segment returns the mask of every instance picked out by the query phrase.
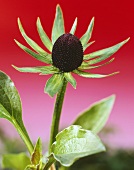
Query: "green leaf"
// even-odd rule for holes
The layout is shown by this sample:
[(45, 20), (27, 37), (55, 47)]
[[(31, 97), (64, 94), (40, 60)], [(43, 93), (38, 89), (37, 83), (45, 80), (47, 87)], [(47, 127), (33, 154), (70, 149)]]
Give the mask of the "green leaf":
[(42, 157), (42, 146), (40, 138), (39, 138), (34, 148), (34, 150), (31, 157), (31, 163), (34, 165), (39, 165), (40, 161)]
[(90, 73), (78, 70), (76, 70), (72, 71), (80, 76), (87, 78), (102, 78), (110, 76), (112, 76), (119, 73), (120, 72), (115, 72), (107, 75), (97, 74)]
[(72, 73), (64, 73), (64, 76), (67, 81), (76, 89), (76, 85), (77, 85), (76, 81), (71, 74)]
[(0, 71), (0, 118), (4, 118), (8, 120), (13, 124), (20, 135), (24, 141), (29, 150), (30, 154), (33, 150), (33, 146), (31, 141), (28, 135), (22, 120), (22, 109), (20, 97), (16, 88), (15, 87), (14, 83), (12, 81), (9, 76), (8, 76), (3, 72)]
[(83, 47), (83, 51), (84, 51), (91, 45), (96, 41), (93, 41), (87, 44)]
[(52, 51), (52, 42), (51, 41), (43, 29), (43, 28), (41, 24), (40, 19), (38, 16), (37, 23), (37, 29), (41, 39), (43, 43), (47, 48), (51, 53)]
[(58, 72), (58, 69), (54, 68), (56, 67), (51, 66), (47, 66), (33, 67), (22, 67), (20, 68), (13, 65), (12, 65), (15, 69), (21, 72), (37, 73), (39, 73), (43, 75), (46, 74), (53, 74)]
[(52, 63), (52, 59), (51, 54), (49, 54), (46, 56), (41, 55), (34, 52), (25, 46), (20, 43), (16, 40), (15, 39), (16, 44), (23, 50), (30, 55), (36, 59), (42, 62), (44, 62), (48, 64), (51, 64)]
[(21, 22), (19, 18), (18, 19), (18, 25), (21, 33), (24, 38), (29, 45), (36, 51), (40, 54), (46, 57), (46, 56), (50, 55), (45, 51), (35, 42), (30, 38), (28, 37), (23, 28)]
[[(127, 43), (130, 38), (129, 38), (125, 40), (120, 43), (117, 44), (111, 47), (103, 49), (104, 50), (100, 50), (86, 55), (84, 55), (84, 60), (88, 60), (94, 58), (96, 59), (94, 59), (87, 62), (91, 65), (94, 64), (95, 64), (104, 60), (108, 58), (116, 52), (126, 43)], [(100, 57), (96, 58), (95, 57), (99, 56)]]
[(82, 129), (81, 126), (73, 125), (69, 127), (60, 132), (56, 137), (56, 142), (53, 143), (51, 150), (53, 152), (54, 158), (58, 161), (64, 166), (69, 166), (74, 163), (77, 159), (90, 155), (100, 152), (105, 151), (105, 148), (98, 137), (90, 131)]
[(52, 98), (61, 88), (63, 83), (64, 75), (61, 73), (57, 74), (54, 74), (47, 82), (45, 88), (45, 93), (48, 93)]
[(71, 34), (75, 34), (76, 29), (77, 25), (77, 17), (76, 17), (74, 22), (70, 31)]
[(93, 17), (90, 23), (86, 32), (85, 33), (80, 39), (81, 42), (83, 47), (85, 48), (85, 47), (90, 39), (92, 35), (93, 28), (94, 24), (94, 17)]
[(64, 22), (62, 11), (60, 5), (57, 5), (56, 9), (56, 13), (53, 26), (52, 31), (52, 44), (54, 44), (57, 39), (63, 34), (65, 33)]
[(99, 132), (100, 132), (105, 125), (107, 121), (113, 107), (115, 100), (115, 95), (112, 95), (112, 96), (105, 98), (104, 99), (99, 101), (95, 103), (89, 108), (79, 115), (77, 119), (75, 120), (73, 124), (82, 126), (82, 128), (93, 131), (93, 132), (97, 134)]
[(5, 154), (2, 159), (2, 164), (3, 168), (9, 168), (15, 170), (24, 170), (27, 165), (30, 164), (30, 160), (26, 154), (25, 153), (21, 153), (19, 154)]

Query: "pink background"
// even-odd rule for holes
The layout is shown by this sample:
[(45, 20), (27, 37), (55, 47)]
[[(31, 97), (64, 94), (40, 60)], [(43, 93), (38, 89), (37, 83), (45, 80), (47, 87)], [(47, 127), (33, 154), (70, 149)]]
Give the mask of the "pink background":
[[(19, 73), (11, 67), (11, 63), (17, 66), (33, 66), (42, 65), (44, 64), (34, 59), (17, 47), (13, 40), (14, 38), (26, 45), (24, 40), (20, 34), (17, 24), (17, 17), (20, 17), (24, 27), (29, 36), (37, 42), (43, 47), (38, 35), (36, 28), (36, 20), (38, 16), (40, 17), (44, 28), (48, 35), (51, 36), (51, 30), (55, 13), (55, 7), (58, 2), (61, 6), (64, 14), (66, 33), (70, 30), (72, 24), (76, 16), (78, 17), (78, 24), (76, 34), (79, 38), (84, 33), (92, 17), (95, 16), (95, 25), (92, 39), (97, 42), (86, 51), (90, 52), (111, 46), (131, 36), (131, 40), (118, 52), (114, 55), (116, 59), (114, 62), (100, 69), (93, 70), (92, 72), (101, 73), (110, 73), (116, 71), (120, 71), (120, 74), (112, 77), (101, 79), (87, 79), (75, 76), (78, 84), (76, 91), (69, 84), (68, 86), (66, 94), (61, 122), (61, 127), (65, 127), (71, 124), (77, 115), (84, 109), (94, 102), (112, 94), (116, 94), (116, 102), (109, 119), (108, 124), (116, 129), (116, 133), (111, 135), (107, 136), (107, 141), (109, 141), (113, 147), (134, 147), (134, 66), (134, 5), (133, 0), (102, 0), (104, 1), (96, 0), (84, 0), (80, 1), (64, 0), (40, 0), (36, 1), (30, 0), (11, 0), (13, 1), (5, 0), (1, 0), (0, 3), (0, 69), (9, 74), (12, 79), (15, 83), (21, 97), (23, 105), (23, 117), (25, 124), (32, 139), (36, 140), (39, 135), (44, 141), (48, 139), (54, 102), (54, 99), (50, 98), (48, 95), (43, 93), (43, 91), (46, 81), (50, 76), (40, 76), (37, 74), (33, 74)], [(6, 120), (0, 120), (0, 126), (2, 126), (13, 136), (17, 134), (14, 129)]]

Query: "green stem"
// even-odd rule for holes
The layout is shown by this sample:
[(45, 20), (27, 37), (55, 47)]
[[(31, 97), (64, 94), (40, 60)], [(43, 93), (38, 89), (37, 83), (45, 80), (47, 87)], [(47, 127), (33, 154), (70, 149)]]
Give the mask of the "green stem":
[(52, 121), (51, 127), (50, 138), (49, 148), (49, 152), (51, 152), (51, 146), (55, 140), (55, 138), (58, 132), (59, 128), (60, 114), (61, 116), (62, 107), (65, 93), (67, 84), (67, 82), (64, 78), (62, 88), (60, 90), (57, 95), (55, 104), (54, 109)]
[(24, 126), (23, 129), (19, 126), (15, 119), (12, 119), (12, 122), (19, 134), (23, 140), (28, 149), (28, 150), (31, 156), (32, 152), (33, 154), (34, 147), (29, 137), (25, 128)]

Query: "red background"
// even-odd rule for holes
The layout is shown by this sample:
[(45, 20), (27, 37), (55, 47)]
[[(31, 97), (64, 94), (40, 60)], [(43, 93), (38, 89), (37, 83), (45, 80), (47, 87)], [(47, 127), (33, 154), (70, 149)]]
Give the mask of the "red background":
[[(36, 28), (36, 20), (38, 16), (40, 17), (44, 28), (48, 35), (51, 36), (51, 30), (55, 13), (56, 4), (60, 3), (64, 15), (66, 32), (68, 33), (76, 16), (78, 17), (78, 24), (76, 34), (76, 36), (81, 37), (86, 30), (89, 23), (92, 17), (95, 16), (95, 25), (92, 39), (97, 42), (86, 51), (89, 52), (108, 47), (117, 43), (131, 36), (131, 40), (113, 56), (116, 58), (114, 62), (100, 69), (93, 70), (93, 72), (100, 73), (110, 73), (116, 71), (120, 71), (120, 74), (112, 77), (101, 79), (87, 79), (76, 76), (78, 85), (75, 91), (69, 84), (68, 86), (63, 111), (61, 122), (61, 126), (68, 126), (75, 118), (78, 114), (80, 112), (94, 102), (112, 94), (116, 94), (116, 102), (108, 123), (117, 130), (115, 134), (108, 136), (107, 140), (110, 141), (111, 145), (115, 147), (133, 147), (134, 141), (134, 66), (134, 19), (134, 2), (131, 0), (84, 0), (80, 1), (64, 0), (40, 0), (36, 1), (30, 0), (11, 0), (13, 1), (5, 0), (0, 0), (0, 69), (7, 73), (11, 77), (20, 93), (23, 105), (23, 119), (32, 139), (36, 140), (39, 135), (44, 140), (48, 139), (54, 101), (48, 95), (43, 93), (43, 91), (46, 81), (50, 76), (41, 76), (34, 74), (19, 73), (11, 67), (11, 63), (17, 66), (33, 66), (42, 65), (44, 64), (34, 59), (18, 48), (18, 47), (13, 40), (14, 38), (26, 45), (25, 41), (20, 34), (17, 24), (17, 18), (19, 16), (28, 35), (43, 47), (38, 35)], [(10, 133), (12, 132), (13, 136), (16, 135), (14, 128), (4, 120), (0, 120), (0, 126), (3, 126)]]

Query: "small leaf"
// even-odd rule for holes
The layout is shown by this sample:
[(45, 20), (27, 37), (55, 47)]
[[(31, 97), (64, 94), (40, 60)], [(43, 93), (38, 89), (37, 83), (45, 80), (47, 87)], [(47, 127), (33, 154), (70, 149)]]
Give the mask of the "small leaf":
[(80, 76), (87, 78), (102, 78), (110, 76), (112, 76), (119, 73), (120, 72), (115, 72), (107, 75), (97, 74), (90, 73), (82, 71), (81, 71), (77, 69), (77, 70), (72, 71)]
[(76, 30), (77, 24), (77, 17), (76, 17), (74, 22), (70, 31), (70, 33), (74, 35)]
[(64, 73), (64, 76), (69, 83), (76, 89), (76, 83), (77, 85), (76, 81), (71, 74), (72, 73)]
[(85, 48), (85, 47), (90, 39), (92, 35), (93, 28), (94, 24), (94, 17), (93, 17), (90, 23), (86, 32), (85, 33), (80, 39), (81, 42), (83, 47)]
[(47, 66), (33, 67), (23, 67), (19, 68), (21, 67), (17, 67), (13, 65), (12, 65), (15, 69), (21, 72), (37, 73), (39, 73), (43, 75), (46, 74), (53, 74), (57, 72), (59, 71), (54, 67), (52, 66)]
[(45, 93), (47, 93), (52, 97), (60, 90), (63, 84), (63, 80), (64, 78), (63, 74), (59, 73), (60, 74), (54, 74), (47, 82), (45, 88)]
[(44, 62), (48, 64), (51, 64), (52, 62), (51, 54), (50, 54), (46, 56), (41, 55), (34, 52), (25, 46), (20, 43), (16, 40), (15, 41), (16, 43), (20, 48), (33, 57), (38, 60)]
[(84, 51), (91, 45), (96, 41), (93, 41), (87, 44), (83, 47), (83, 51)]
[(34, 150), (32, 154), (31, 161), (32, 164), (35, 165), (39, 165), (40, 161), (42, 157), (42, 146), (40, 138), (39, 138), (34, 148)]
[(82, 126), (82, 128), (93, 131), (93, 132), (97, 134), (99, 132), (100, 132), (106, 123), (113, 107), (115, 100), (115, 95), (111, 95), (113, 96), (108, 97), (93, 104), (90, 108), (86, 110), (78, 116), (78, 117), (74, 122), (73, 124)]
[(5, 154), (2, 159), (2, 164), (3, 168), (9, 168), (17, 170), (24, 170), (27, 165), (30, 164), (30, 160), (26, 154), (25, 153), (21, 153), (19, 154)]
[(19, 18), (18, 19), (18, 25), (21, 33), (24, 38), (29, 45), (36, 51), (40, 54), (44, 56), (48, 56), (49, 54), (45, 51), (36, 43), (30, 38), (28, 37), (23, 28), (21, 22)]
[(65, 33), (64, 22), (63, 14), (61, 9), (60, 5), (57, 5), (56, 9), (56, 13), (53, 25), (52, 32), (52, 43), (54, 44), (57, 39), (63, 34)]
[(22, 109), (20, 97), (16, 88), (15, 87), (14, 83), (12, 81), (9, 76), (8, 76), (3, 72), (0, 71), (0, 118), (4, 118), (10, 121), (15, 127), (18, 132), (22, 138), (23, 139), (25, 139), (25, 141), (24, 141), (28, 148), (30, 153), (32, 152), (33, 146), (31, 141), (28, 135), (22, 120)]
[(43, 29), (42, 25), (41, 24), (40, 19), (38, 16), (37, 23), (37, 29), (41, 39), (43, 43), (51, 53), (52, 50), (52, 42), (51, 41)]
[(82, 129), (81, 126), (73, 125), (69, 127), (60, 132), (56, 137), (56, 142), (53, 143), (51, 150), (53, 152), (54, 158), (58, 161), (64, 166), (69, 166), (74, 163), (77, 159), (90, 155), (100, 152), (105, 151), (105, 148), (98, 137), (90, 131)]
[[(88, 61), (88, 62), (90, 65), (95, 64), (104, 60), (108, 58), (116, 52), (126, 43), (127, 43), (130, 38), (129, 38), (124, 41), (122, 41), (122, 42), (115, 45), (111, 47), (103, 49), (104, 50), (100, 50), (86, 55), (84, 55), (84, 60), (88, 60), (94, 58), (93, 60)], [(94, 57), (97, 57), (98, 56), (100, 57), (97, 58)]]

